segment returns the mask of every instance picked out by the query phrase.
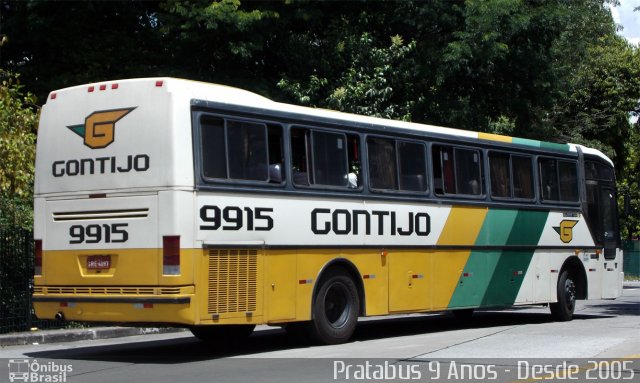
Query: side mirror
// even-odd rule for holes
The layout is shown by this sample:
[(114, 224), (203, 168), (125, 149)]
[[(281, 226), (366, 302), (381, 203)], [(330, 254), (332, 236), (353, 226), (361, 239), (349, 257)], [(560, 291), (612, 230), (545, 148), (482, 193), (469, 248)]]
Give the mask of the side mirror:
[(631, 203), (630, 195), (627, 193), (626, 193), (623, 198), (624, 198), (624, 207), (623, 214), (624, 218), (628, 218), (630, 215), (631, 207)]

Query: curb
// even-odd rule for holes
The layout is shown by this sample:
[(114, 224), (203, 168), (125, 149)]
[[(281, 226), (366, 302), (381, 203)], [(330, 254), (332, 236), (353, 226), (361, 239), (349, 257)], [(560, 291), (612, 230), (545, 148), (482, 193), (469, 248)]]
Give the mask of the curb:
[(69, 329), (47, 330), (0, 335), (0, 347), (23, 345), (41, 344), (90, 340), (104, 339), (153, 334), (173, 333), (186, 331), (186, 329), (180, 328), (149, 328), (127, 327), (94, 327), (96, 328), (78, 329)]

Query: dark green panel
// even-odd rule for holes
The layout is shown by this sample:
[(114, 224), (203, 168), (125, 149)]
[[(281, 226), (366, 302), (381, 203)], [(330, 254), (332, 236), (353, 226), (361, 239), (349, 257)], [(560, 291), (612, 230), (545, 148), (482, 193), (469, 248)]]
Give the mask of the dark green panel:
[[(476, 307), (480, 305), (491, 280), (492, 276), (500, 258), (500, 251), (472, 251), (464, 268), (463, 274), (460, 275), (458, 283), (449, 303), (449, 308), (460, 307)], [(518, 215), (518, 210), (490, 209), (487, 213), (481, 229), (475, 242), (476, 246), (503, 246), (508, 242), (511, 230)]]
[[(484, 306), (507, 306), (513, 304), (521, 288), (526, 273), (533, 257), (534, 251), (524, 251), (510, 250), (502, 253), (496, 266), (481, 303)], [(542, 211), (520, 211), (517, 216), (507, 242), (507, 245), (530, 245), (534, 246), (538, 244), (548, 216), (548, 212)]]

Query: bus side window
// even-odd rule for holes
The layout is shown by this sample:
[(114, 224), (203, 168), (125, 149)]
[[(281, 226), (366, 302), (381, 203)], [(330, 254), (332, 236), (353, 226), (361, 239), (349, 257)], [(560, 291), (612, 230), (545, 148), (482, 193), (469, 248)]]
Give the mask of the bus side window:
[(559, 189), (560, 193), (560, 199), (563, 201), (578, 201), (578, 192), (577, 171), (577, 167), (575, 162), (559, 161), (558, 166), (560, 185)]
[(283, 138), (282, 127), (278, 125), (268, 125), (268, 147), (269, 169), (269, 182), (272, 183), (278, 184), (282, 183), (285, 179), (283, 168), (284, 161)]
[(200, 118), (201, 136), (201, 143), (203, 175), (206, 178), (227, 178), (227, 168), (224, 120), (206, 116)]
[(473, 195), (478, 195), (482, 194), (482, 188), (480, 152), (477, 150), (455, 148), (456, 185), (458, 194)]
[(510, 158), (510, 154), (502, 153), (490, 152), (489, 156), (491, 187), (491, 197), (509, 198), (512, 196), (511, 191), (511, 179)]
[(313, 158), (313, 176), (312, 180), (314, 184), (330, 186), (348, 186), (348, 166), (347, 143), (346, 134), (320, 131), (312, 131)]
[(512, 158), (513, 197), (525, 199), (534, 199), (533, 180), (533, 174), (532, 161), (531, 157), (525, 156), (517, 156), (513, 155)]
[(450, 194), (455, 194), (455, 183), (453, 165), (453, 148), (444, 146), (434, 145), (433, 148), (433, 159), (434, 187), (435, 193), (439, 195)]
[(297, 186), (321, 186), (342, 187), (352, 189), (358, 189), (361, 185), (359, 142), (359, 137), (354, 134), (337, 133), (303, 128), (292, 128), (290, 132), (291, 138), (291, 147), (293, 184)]
[(291, 133), (292, 170), (293, 184), (300, 186), (309, 186), (311, 177), (310, 172), (310, 133), (308, 129), (292, 128)]
[(573, 202), (577, 202), (579, 199), (578, 193), (577, 168), (576, 162), (559, 160), (546, 158), (539, 158), (539, 166), (541, 185), (541, 194), (544, 200), (550, 201)]
[(229, 178), (241, 180), (268, 181), (269, 173), (268, 165), (267, 138), (266, 125), (260, 124), (228, 120), (227, 123), (227, 137)]
[(420, 143), (399, 141), (397, 145), (399, 176), (399, 190), (422, 192), (427, 191), (426, 156), (426, 152), (424, 144)]
[(559, 195), (557, 180), (556, 162), (554, 159), (540, 158), (539, 161), (539, 166), (541, 185), (541, 195), (543, 200), (548, 200), (555, 201), (559, 200), (558, 193)]
[(397, 182), (395, 141), (388, 139), (371, 137), (367, 139), (368, 157), (369, 169), (370, 185), (372, 189), (389, 190), (398, 190)]

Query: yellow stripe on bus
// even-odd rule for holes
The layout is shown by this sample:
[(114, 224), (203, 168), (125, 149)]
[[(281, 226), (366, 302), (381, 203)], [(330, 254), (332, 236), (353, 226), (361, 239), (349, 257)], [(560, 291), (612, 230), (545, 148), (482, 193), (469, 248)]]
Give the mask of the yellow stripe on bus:
[[(477, 208), (473, 207), (453, 207), (449, 215), (446, 223), (437, 244), (439, 246), (472, 246), (475, 242), (482, 226), (486, 215), (488, 211), (486, 207)], [(470, 250), (446, 251), (445, 257), (434, 253), (432, 270), (439, 270), (433, 277), (433, 286), (439, 286), (432, 291), (433, 296), (433, 309), (446, 309), (463, 270), (471, 253)]]
[(487, 140), (504, 142), (511, 143), (512, 141), (512, 137), (508, 136), (501, 135), (488, 133), (479, 132), (478, 134), (478, 138), (481, 139)]

